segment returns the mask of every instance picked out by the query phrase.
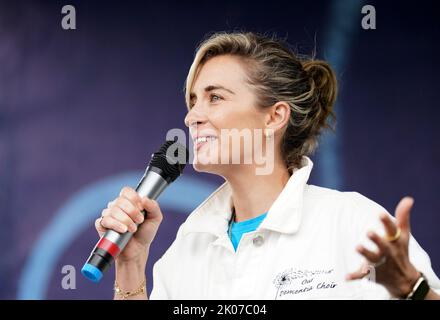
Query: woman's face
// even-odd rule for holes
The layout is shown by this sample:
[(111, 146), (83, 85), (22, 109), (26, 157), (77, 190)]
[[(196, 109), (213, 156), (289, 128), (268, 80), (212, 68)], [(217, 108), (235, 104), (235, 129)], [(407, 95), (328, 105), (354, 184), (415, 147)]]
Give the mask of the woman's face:
[[(265, 124), (268, 118), (267, 112), (257, 106), (257, 100), (255, 94), (250, 86), (246, 81), (246, 73), (243, 65), (239, 58), (228, 55), (222, 55), (210, 59), (200, 68), (195, 80), (190, 94), (192, 106), (185, 119), (185, 123), (189, 128), (194, 144), (194, 166), (195, 170), (225, 175), (232, 165), (254, 165), (253, 155), (255, 138), (253, 129), (260, 129), (260, 141), (263, 141), (261, 130), (265, 128)], [(252, 140), (247, 139), (249, 133)], [(236, 141), (240, 142), (238, 148)]]

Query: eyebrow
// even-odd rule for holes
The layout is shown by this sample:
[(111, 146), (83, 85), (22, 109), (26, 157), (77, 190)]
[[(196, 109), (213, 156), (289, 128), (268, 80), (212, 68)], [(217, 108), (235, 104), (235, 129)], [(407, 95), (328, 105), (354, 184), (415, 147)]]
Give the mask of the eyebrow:
[[(207, 92), (209, 92), (215, 90), (224, 90), (230, 93), (235, 95), (235, 93), (231, 90), (220, 85), (210, 85), (206, 87), (205, 87), (204, 91)], [(193, 92), (191, 92), (190, 95), (191, 98), (196, 97), (196, 94)]]
[(231, 90), (229, 89), (219, 85), (210, 85), (205, 88), (205, 92), (209, 92), (215, 90), (224, 90), (232, 94), (236, 94)]

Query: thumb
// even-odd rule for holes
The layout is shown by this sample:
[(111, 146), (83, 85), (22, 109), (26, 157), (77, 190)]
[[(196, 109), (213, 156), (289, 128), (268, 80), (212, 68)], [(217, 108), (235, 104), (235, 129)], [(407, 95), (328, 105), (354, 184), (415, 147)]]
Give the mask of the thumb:
[(142, 204), (147, 213), (146, 220), (148, 219), (150, 221), (161, 222), (163, 218), (163, 216), (161, 210), (157, 201), (149, 199), (145, 197), (143, 198), (142, 199)]

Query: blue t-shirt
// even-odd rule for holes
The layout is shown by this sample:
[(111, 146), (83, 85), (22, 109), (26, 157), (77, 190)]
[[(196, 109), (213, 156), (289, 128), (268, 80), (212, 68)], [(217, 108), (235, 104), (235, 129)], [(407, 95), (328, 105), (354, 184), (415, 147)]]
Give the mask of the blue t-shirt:
[(235, 252), (236, 251), (239, 243), (244, 233), (255, 231), (267, 215), (267, 212), (263, 214), (254, 218), (239, 222), (235, 222), (233, 221), (231, 225), (230, 236)]

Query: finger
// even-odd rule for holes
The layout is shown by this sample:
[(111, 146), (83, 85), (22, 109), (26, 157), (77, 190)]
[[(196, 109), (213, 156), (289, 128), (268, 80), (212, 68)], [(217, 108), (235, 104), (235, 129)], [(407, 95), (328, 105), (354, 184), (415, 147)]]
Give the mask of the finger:
[(107, 208), (103, 210), (101, 214), (101, 217), (103, 217), (111, 215), (111, 212), (112, 208)]
[(396, 209), (395, 214), (397, 220), (397, 224), (401, 229), (402, 232), (409, 235), (410, 231), (410, 214), (414, 203), (414, 199), (410, 197), (404, 197), (399, 203)]
[(142, 209), (142, 203), (141, 198), (137, 192), (133, 189), (129, 187), (125, 187), (121, 190), (120, 195), (122, 197), (124, 197), (131, 201), (132, 203), (138, 207), (139, 211), (143, 210)]
[(106, 230), (101, 224), (101, 221), (102, 217), (101, 217), (95, 220), (95, 227), (99, 234), (101, 235), (106, 232), (107, 228)]
[(108, 208), (112, 208), (110, 207), (114, 206), (115, 202), (115, 200), (108, 202), (107, 207)]
[(377, 233), (369, 231), (367, 235), (369, 239), (371, 239), (377, 246), (379, 250), (380, 257), (382, 257), (384, 255), (388, 255), (390, 251), (390, 242), (379, 236)]
[(362, 246), (358, 246), (356, 249), (359, 253), (365, 257), (368, 261), (372, 263), (376, 263), (379, 262), (383, 255), (381, 253), (377, 253), (369, 250)]
[(380, 219), (383, 224), (385, 228), (386, 234), (392, 237), (397, 234), (397, 227), (390, 217), (387, 213), (383, 213), (380, 215)]
[(129, 232), (134, 232), (138, 229), (136, 224), (127, 213), (123, 211), (120, 207), (116, 206), (108, 210), (109, 214), (103, 218), (110, 217), (118, 221), (126, 226)]
[(363, 278), (369, 274), (370, 270), (366, 264), (364, 264), (360, 269), (352, 273), (347, 274), (346, 276), (346, 280), (349, 281), (354, 280), (358, 280)]
[(128, 229), (126, 225), (114, 218), (110, 216), (106, 216), (105, 218), (104, 216), (100, 222), (101, 226), (107, 229), (113, 230), (120, 233), (124, 233), (128, 231)]
[(157, 201), (144, 197), (142, 200), (143, 207), (147, 213), (148, 220), (149, 219), (161, 221), (163, 217), (161, 210), (157, 202)]
[(115, 206), (116, 206), (123, 210), (134, 222), (139, 224), (143, 222), (144, 220), (143, 214), (142, 214), (140, 209), (129, 200), (127, 198), (123, 197), (119, 197), (115, 202)]

